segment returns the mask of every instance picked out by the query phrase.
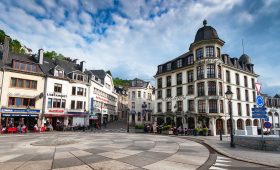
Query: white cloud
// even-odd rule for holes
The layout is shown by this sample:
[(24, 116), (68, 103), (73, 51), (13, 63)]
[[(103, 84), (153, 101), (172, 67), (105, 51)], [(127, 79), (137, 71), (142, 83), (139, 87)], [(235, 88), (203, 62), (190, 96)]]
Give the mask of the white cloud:
[(241, 12), (238, 16), (237, 15), (239, 23), (242, 24), (249, 24), (253, 22), (254, 20), (254, 16), (248, 12), (246, 11)]

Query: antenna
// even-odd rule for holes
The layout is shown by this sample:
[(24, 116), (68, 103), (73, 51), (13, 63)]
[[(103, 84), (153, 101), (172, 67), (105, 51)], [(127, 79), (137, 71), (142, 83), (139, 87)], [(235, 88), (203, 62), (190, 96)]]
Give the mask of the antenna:
[(244, 55), (244, 45), (243, 40), (242, 38), (242, 43), (243, 53)]

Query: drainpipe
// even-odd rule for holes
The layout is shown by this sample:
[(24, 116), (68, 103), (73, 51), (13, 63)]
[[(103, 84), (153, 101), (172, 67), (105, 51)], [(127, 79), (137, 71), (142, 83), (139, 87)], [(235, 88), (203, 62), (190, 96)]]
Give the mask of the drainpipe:
[(43, 118), (45, 112), (46, 104), (46, 98), (47, 94), (46, 96), (47, 88), (47, 80), (48, 76), (46, 74), (44, 82), (44, 93), (42, 111), (42, 119), (41, 117), (42, 121), (41, 119), (42, 123), (41, 121), (42, 125), (41, 127), (44, 127)]
[[(4, 68), (1, 69), (3, 70), (3, 76), (2, 76), (2, 80), (1, 80), (1, 92), (0, 92), (0, 99), (2, 99), (2, 91), (3, 91), (3, 80), (4, 80), (5, 70)], [(1, 117), (2, 118), (1, 115), (2, 114), (2, 110), (0, 110), (0, 125), (2, 125)], [(1, 101), (0, 105), (1, 105), (2, 108), (2, 100)], [(1, 109), (1, 108), (0, 109)]]

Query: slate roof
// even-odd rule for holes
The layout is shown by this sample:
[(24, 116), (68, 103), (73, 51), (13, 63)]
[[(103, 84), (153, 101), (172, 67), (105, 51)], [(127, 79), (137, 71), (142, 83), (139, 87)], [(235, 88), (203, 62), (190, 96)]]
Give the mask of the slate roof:
[(100, 79), (102, 84), (104, 85), (104, 79), (107, 73), (103, 70), (89, 70), (89, 72), (99, 79)]
[(130, 84), (130, 87), (147, 87), (149, 83), (150, 82), (146, 82), (138, 78), (136, 78), (132, 80)]

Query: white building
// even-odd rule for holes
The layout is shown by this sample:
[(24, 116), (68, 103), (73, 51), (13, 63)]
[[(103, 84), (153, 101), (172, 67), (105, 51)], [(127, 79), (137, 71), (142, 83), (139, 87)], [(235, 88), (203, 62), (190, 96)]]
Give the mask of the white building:
[(153, 88), (150, 83), (151, 82), (146, 82), (137, 78), (135, 78), (131, 83), (129, 88), (128, 89), (128, 107), (130, 110), (129, 122), (133, 125), (136, 124), (142, 124), (148, 122), (152, 122), (153, 106)]
[(62, 130), (63, 126), (88, 125), (88, 94), (89, 88), (88, 75), (84, 73), (83, 62), (76, 64), (76, 61), (60, 60), (54, 60), (46, 58), (42, 62), (41, 68), (46, 75), (45, 86), (45, 91), (43, 109), (44, 124), (46, 125), (51, 124), (55, 130)]
[(221, 54), (222, 48), (225, 42), (219, 38), (215, 29), (211, 26), (207, 26), (207, 22), (203, 21), (203, 26), (197, 31), (194, 42), (189, 46), (189, 51), (176, 58), (158, 66), (158, 70), (155, 76), (156, 80), (156, 94), (155, 109), (158, 122), (177, 125), (192, 129), (196, 127), (208, 127), (211, 131), (211, 135), (216, 135), (221, 131), (225, 134), (230, 133), (231, 121), (229, 115), (229, 103), (225, 96), (225, 92), (230, 89), (234, 93), (232, 101), (232, 109), (234, 124), (234, 129), (242, 130), (249, 125), (259, 125), (258, 119), (253, 120), (251, 110), (254, 107), (256, 95), (255, 85), (258, 75), (254, 73), (253, 65), (249, 56), (244, 54), (239, 58), (233, 58), (226, 54)]
[(91, 116), (90, 117), (90, 121), (98, 120), (101, 125), (104, 121), (109, 122), (117, 119), (117, 94), (114, 89), (114, 86), (112, 77), (110, 73), (111, 72), (106, 72), (103, 70), (90, 70), (88, 71), (91, 76), (90, 81), (91, 81), (90, 94), (90, 108), (89, 108)]

